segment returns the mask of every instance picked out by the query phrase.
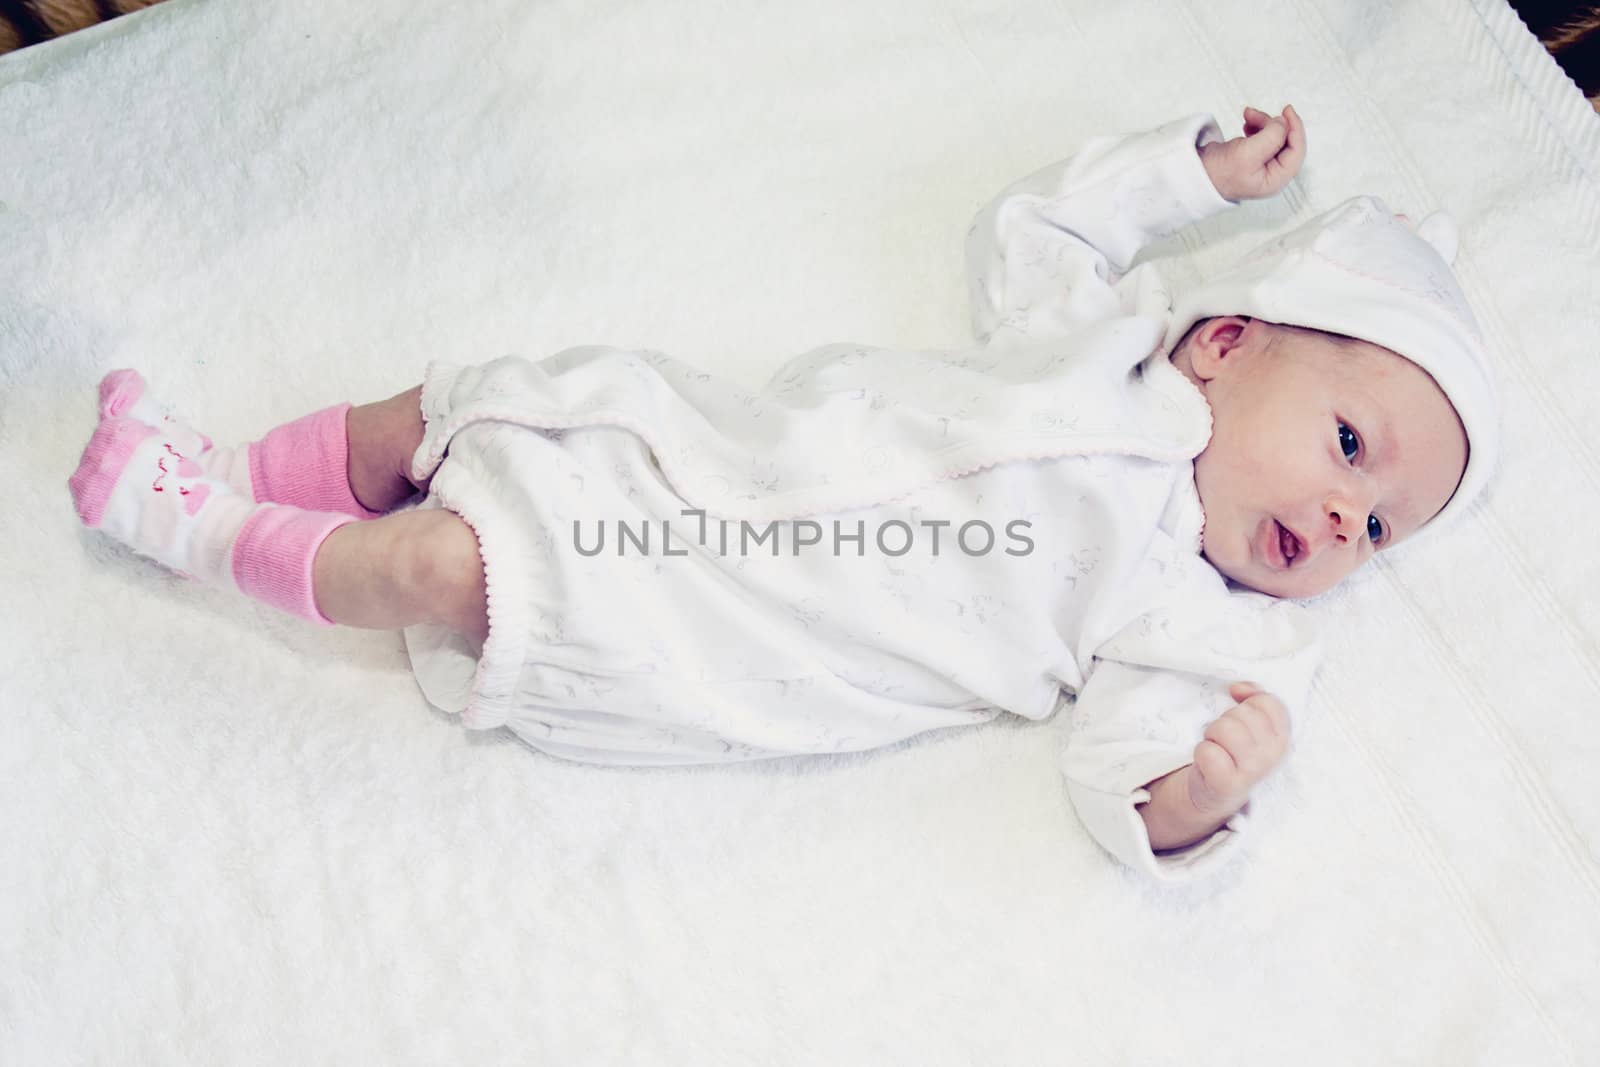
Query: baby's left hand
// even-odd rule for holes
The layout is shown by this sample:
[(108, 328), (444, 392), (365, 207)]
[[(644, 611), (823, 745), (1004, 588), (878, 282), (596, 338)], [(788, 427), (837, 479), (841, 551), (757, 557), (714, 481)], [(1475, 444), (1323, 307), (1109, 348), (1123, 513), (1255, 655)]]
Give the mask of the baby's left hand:
[(1289, 720), (1283, 704), (1277, 698), (1251, 684), (1240, 682), (1229, 686), (1230, 697), (1239, 702), (1211, 723), (1195, 750), (1188, 786), (1189, 799), (1198, 812), (1206, 814), (1231, 814), (1244, 804), (1251, 790), (1286, 756), (1289, 743)]
[(1298, 172), (1305, 156), (1306, 144), (1304, 125), (1292, 106), (1286, 105), (1281, 116), (1272, 116), (1251, 107), (1244, 108), (1244, 136), (1225, 141), (1206, 144), (1199, 149), (1202, 162), (1217, 192), (1226, 199), (1234, 201), (1269, 197), (1278, 193)]

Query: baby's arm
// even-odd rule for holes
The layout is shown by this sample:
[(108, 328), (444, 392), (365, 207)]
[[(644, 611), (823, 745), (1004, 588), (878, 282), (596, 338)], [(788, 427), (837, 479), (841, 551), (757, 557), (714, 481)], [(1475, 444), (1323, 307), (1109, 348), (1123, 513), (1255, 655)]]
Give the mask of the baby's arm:
[(1074, 155), (1011, 184), (980, 211), (968, 233), (966, 251), (974, 330), (980, 340), (989, 341), (997, 333), (1020, 337), (1058, 335), (1078, 325), (1122, 313), (1124, 306), (1114, 286), (1143, 246), (1232, 205), (1218, 193), (1197, 150), (1199, 146), (1221, 141), (1220, 129), (1209, 115), (1197, 113), (1145, 132), (1091, 139)]
[(1211, 116), (1198, 113), (1146, 132), (1092, 139), (1078, 153), (1010, 185), (980, 211), (968, 233), (966, 253), (974, 329), (978, 339), (988, 342), (995, 336), (1045, 336), (1127, 310), (1116, 285), (1142, 247), (1244, 199), (1273, 196), (1297, 173), (1305, 154), (1305, 128), (1291, 106), (1275, 118), (1250, 107), (1244, 110), (1244, 136), (1225, 141)]
[(1251, 789), (1282, 761), (1288, 750), (1290, 722), (1282, 702), (1248, 682), (1231, 685), (1230, 696), (1239, 702), (1210, 724), (1194, 750), (1194, 762), (1143, 785), (1151, 799), (1137, 808), (1145, 823), (1151, 847), (1157, 852), (1185, 847), (1209, 837), (1243, 807)]
[[(1194, 764), (1196, 744), (1219, 711), (1220, 694), (1200, 675), (1098, 657), (1072, 708), (1072, 725), (1060, 763), (1075, 814), (1101, 846), (1124, 863), (1160, 881), (1175, 882), (1199, 876), (1222, 863), (1238, 848), (1239, 833), (1248, 821), (1246, 811), (1207, 809), (1203, 820), (1198, 807), (1185, 807), (1190, 767)], [(1163, 797), (1159, 801), (1149, 786), (1161, 785)], [(1167, 796), (1173, 787), (1182, 787), (1177, 798)]]
[[(1097, 842), (1123, 862), (1161, 882), (1181, 881), (1204, 874), (1237, 853), (1248, 830), (1259, 785), (1281, 761), (1289, 747), (1289, 715), (1307, 702), (1321, 649), (1315, 618), (1296, 602), (1228, 590), (1221, 576), (1197, 557), (1158, 538), (1146, 566), (1129, 578), (1130, 595), (1158, 594), (1162, 601), (1098, 641), (1072, 708), (1070, 730), (1060, 764), (1075, 813)], [(1255, 682), (1227, 684), (1240, 676)]]

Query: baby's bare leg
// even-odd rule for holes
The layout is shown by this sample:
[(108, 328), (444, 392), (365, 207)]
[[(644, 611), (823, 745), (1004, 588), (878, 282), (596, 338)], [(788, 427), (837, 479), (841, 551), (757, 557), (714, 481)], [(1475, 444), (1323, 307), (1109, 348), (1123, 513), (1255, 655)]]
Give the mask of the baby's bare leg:
[(460, 517), (445, 509), (422, 509), (349, 524), (336, 528), (321, 545), (313, 564), (313, 586), (317, 609), (332, 622), (363, 628), (396, 629), (422, 622), (442, 624), (482, 644), (488, 633), (484, 573), (475, 533)]
[(421, 385), (419, 385), (387, 400), (351, 408), (346, 417), (346, 432), (348, 444), (348, 473), (351, 491), (359, 503), (370, 510), (384, 512), (400, 506), (418, 491), (427, 489), (427, 481), (416, 482), (410, 477), (411, 460), (424, 435), (424, 423), (420, 409)]

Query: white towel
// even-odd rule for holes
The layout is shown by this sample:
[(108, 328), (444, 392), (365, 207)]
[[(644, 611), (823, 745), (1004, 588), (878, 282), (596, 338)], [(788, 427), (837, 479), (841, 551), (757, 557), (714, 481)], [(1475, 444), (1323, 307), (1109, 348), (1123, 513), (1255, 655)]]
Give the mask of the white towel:
[[(0, 465), (8, 491), (0, 553), (0, 1063), (1006, 1063), (1584, 1064), (1600, 1061), (1600, 790), (1600, 566), (1599, 360), (1600, 120), (1500, 0), (947, 0), (578, 4), (177, 1), (0, 60)], [(962, 230), (988, 196), (1097, 134), (1210, 110), (1233, 136), (1246, 103), (1275, 112), (1288, 101), (1306, 118), (1310, 159), (1284, 196), (1215, 218), (1150, 253), (1191, 253), (1189, 281), (1285, 225), (1364, 192), (1415, 218), (1445, 207), (1461, 227), (1456, 266), (1501, 365), (1507, 432), (1497, 480), (1468, 521), (1415, 554), (1402, 550), (1331, 598), (1327, 664), (1246, 861), (1191, 889), (1154, 887), (1107, 858), (1073, 819), (1055, 763), (1066, 722), (1001, 721), (851, 757), (704, 769), (610, 770), (567, 764), (428, 710), (407, 669), (399, 633), (323, 631), (167, 574), (77, 527), (65, 484), (94, 420), (93, 384), (106, 368), (135, 365), (205, 433), (240, 442), (329, 402), (379, 400), (417, 383), (429, 358), (468, 362), (597, 342), (680, 353), (757, 388), (786, 357), (830, 341), (945, 348), (968, 337)]]

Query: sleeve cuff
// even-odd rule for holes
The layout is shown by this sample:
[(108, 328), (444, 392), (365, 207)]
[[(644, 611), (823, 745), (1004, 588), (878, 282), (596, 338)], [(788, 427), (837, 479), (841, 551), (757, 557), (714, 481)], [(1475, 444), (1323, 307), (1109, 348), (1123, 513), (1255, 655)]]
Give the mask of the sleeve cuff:
[(1223, 140), (1220, 128), (1211, 114), (1198, 113), (1160, 126), (1155, 133), (1171, 140), (1171, 147), (1160, 159), (1158, 167), (1165, 185), (1173, 195), (1171, 203), (1173, 213), (1171, 218), (1152, 220), (1153, 228), (1168, 235), (1191, 223), (1202, 220), (1237, 205), (1237, 201), (1228, 200), (1217, 191), (1205, 169), (1198, 150), (1203, 145)]
[(1210, 836), (1182, 849), (1156, 853), (1151, 847), (1144, 821), (1136, 806), (1149, 800), (1150, 792), (1142, 786), (1191, 762), (1191, 753), (1163, 749), (1128, 761), (1116, 777), (1121, 781), (1100, 787), (1085, 784), (1068, 775), (1068, 794), (1081, 821), (1100, 844), (1122, 862), (1161, 883), (1176, 884), (1201, 878), (1228, 862), (1239, 853), (1241, 836), (1249, 822), (1249, 802)]

